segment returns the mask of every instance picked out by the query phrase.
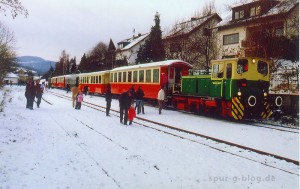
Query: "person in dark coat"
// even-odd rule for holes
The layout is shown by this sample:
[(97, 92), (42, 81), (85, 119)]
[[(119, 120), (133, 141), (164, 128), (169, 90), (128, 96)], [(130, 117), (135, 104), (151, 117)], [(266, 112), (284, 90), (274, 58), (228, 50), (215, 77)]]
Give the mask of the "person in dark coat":
[(129, 91), (131, 95), (131, 103), (134, 103), (135, 93), (135, 89), (133, 84), (132, 86), (129, 90)]
[(35, 90), (35, 95), (37, 99), (37, 100), (36, 104), (37, 102), (37, 104), (38, 109), (40, 105), (43, 92), (43, 88), (41, 84), (40, 85), (40, 80), (38, 80), (36, 81)]
[(106, 107), (106, 116), (110, 116), (109, 113), (111, 106), (112, 96), (111, 92), (111, 88), (110, 84), (107, 84), (106, 93), (105, 92)]
[(137, 109), (137, 114), (139, 114), (142, 110), (143, 115), (144, 113), (144, 93), (140, 85), (138, 89), (135, 93), (136, 101), (136, 107), (138, 110)]
[(35, 92), (36, 94), (34, 83), (32, 78), (30, 78), (26, 86), (25, 96), (27, 100), (26, 108), (28, 108), (32, 110), (33, 110), (33, 104), (35, 96)]
[[(119, 100), (120, 112), (120, 123), (124, 123), (125, 126), (126, 124), (127, 126), (128, 116), (128, 111), (130, 107), (131, 103), (131, 99), (132, 93), (131, 95), (130, 91), (125, 91), (127, 92), (123, 92), (120, 96)], [(123, 121), (123, 114), (124, 116), (124, 122)]]

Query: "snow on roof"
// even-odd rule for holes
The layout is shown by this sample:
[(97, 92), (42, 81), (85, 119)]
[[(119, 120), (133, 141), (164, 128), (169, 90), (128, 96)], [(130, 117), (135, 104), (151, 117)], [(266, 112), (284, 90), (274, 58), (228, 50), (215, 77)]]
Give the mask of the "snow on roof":
[(198, 18), (191, 18), (191, 20), (180, 23), (175, 25), (172, 29), (167, 35), (166, 33), (166, 38), (171, 37), (177, 36), (179, 35), (183, 35), (189, 33), (204, 23), (208, 20), (212, 18), (218, 14), (210, 14), (210, 15)]
[(184, 64), (189, 67), (191, 68), (194, 67), (190, 64), (184, 61), (180, 60), (168, 60), (164, 61), (150, 63), (140, 64), (136, 65), (128, 66), (119, 67), (112, 70), (113, 71), (127, 70), (131, 69), (142, 68), (152, 67), (165, 66), (169, 66), (173, 64), (180, 63)]
[(131, 48), (137, 44), (141, 41), (145, 39), (145, 38), (149, 36), (149, 34), (142, 34), (141, 36), (133, 38), (132, 37), (130, 41), (127, 42), (131, 42), (123, 48), (120, 50), (127, 50)]
[(8, 73), (6, 76), (6, 78), (19, 78), (19, 76), (13, 73)]
[[(268, 11), (268, 12), (262, 15), (254, 17), (246, 18), (248, 19), (236, 20), (232, 21), (232, 14), (231, 12), (220, 22), (215, 26), (217, 27), (228, 26), (232, 24), (241, 23), (247, 22), (248, 21), (257, 19), (269, 16), (286, 13), (293, 9), (297, 4), (299, 4), (298, 0), (296, 1), (283, 1), (279, 3)], [(231, 8), (233, 8), (244, 5), (248, 4), (250, 3), (246, 3), (242, 4), (236, 5)]]

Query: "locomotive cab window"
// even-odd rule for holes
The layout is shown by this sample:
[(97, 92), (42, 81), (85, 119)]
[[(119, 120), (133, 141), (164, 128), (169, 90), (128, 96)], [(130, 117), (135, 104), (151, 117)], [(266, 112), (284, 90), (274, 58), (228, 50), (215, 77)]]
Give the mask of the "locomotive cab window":
[(268, 74), (268, 64), (266, 62), (262, 61), (258, 61), (257, 67), (257, 71), (265, 76)]
[(226, 77), (227, 79), (231, 79), (232, 77), (232, 65), (230, 62), (228, 65), (227, 63), (226, 70)]
[(213, 69), (212, 78), (223, 78), (224, 68), (224, 67), (223, 63), (219, 63), (221, 64), (215, 64), (213, 65)]
[(240, 74), (241, 74), (248, 71), (248, 60), (246, 59), (240, 59), (239, 61), (238, 59), (237, 66), (237, 73)]

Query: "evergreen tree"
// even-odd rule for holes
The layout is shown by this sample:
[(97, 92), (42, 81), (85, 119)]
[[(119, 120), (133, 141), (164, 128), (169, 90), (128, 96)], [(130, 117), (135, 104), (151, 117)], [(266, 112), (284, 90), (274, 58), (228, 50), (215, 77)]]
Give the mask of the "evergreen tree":
[(136, 63), (148, 63), (152, 61), (160, 61), (165, 59), (165, 53), (163, 45), (162, 37), (162, 33), (160, 25), (160, 16), (158, 12), (155, 15), (154, 22), (155, 20), (155, 25), (151, 27), (151, 31), (149, 35), (149, 38), (145, 41), (144, 45), (143, 45), (139, 48), (137, 56)]
[(82, 73), (84, 73), (88, 71), (88, 62), (85, 52), (81, 59), (80, 63), (78, 67), (78, 70)]
[(73, 74), (77, 71), (76, 58), (76, 57), (72, 58), (71, 58), (70, 62), (71, 66), (70, 73)]

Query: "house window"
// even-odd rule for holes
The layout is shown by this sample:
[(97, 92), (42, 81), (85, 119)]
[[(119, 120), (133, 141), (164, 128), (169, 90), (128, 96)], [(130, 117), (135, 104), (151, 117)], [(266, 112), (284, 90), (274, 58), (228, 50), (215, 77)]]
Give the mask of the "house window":
[(257, 7), (252, 7), (250, 10), (250, 16), (253, 17), (251, 16), (256, 16), (261, 14), (261, 6), (255, 6)]
[(244, 10), (240, 10), (242, 11), (236, 11), (235, 14), (235, 20), (243, 19), (244, 17)]
[(236, 34), (224, 35), (223, 38), (223, 45), (234, 44), (239, 43), (239, 33), (234, 33)]

